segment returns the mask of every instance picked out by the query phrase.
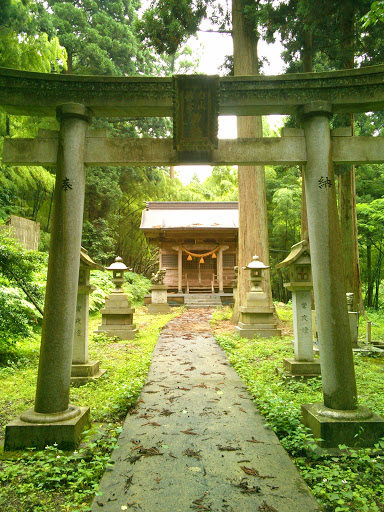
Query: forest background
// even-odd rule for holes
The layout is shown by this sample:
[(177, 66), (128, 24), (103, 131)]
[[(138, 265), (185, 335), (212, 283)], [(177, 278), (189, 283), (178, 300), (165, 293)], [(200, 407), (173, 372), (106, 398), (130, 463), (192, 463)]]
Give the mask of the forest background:
[[(161, 76), (196, 73), (198, 60), (186, 42), (198, 29), (203, 19), (210, 19), (212, 30), (223, 32), (232, 31), (230, 5), (216, 0), (153, 0), (143, 9), (139, 0), (116, 0), (109, 2), (101, 0), (0, 0), (0, 66), (31, 71), (72, 74)], [(236, 167), (214, 167), (210, 177), (201, 183), (196, 175), (187, 187), (165, 167), (88, 167), (82, 244), (97, 262), (108, 265), (118, 253), (134, 272), (149, 276), (157, 264), (157, 248), (149, 245), (139, 229), (141, 214), (145, 201), (234, 201), (238, 199)], [(250, 30), (268, 42), (281, 39), (286, 72), (323, 71), (384, 63), (383, 18), (383, 2), (320, 0), (255, 1), (242, 0), (242, 6)], [(359, 254), (365, 306), (378, 309), (383, 306), (384, 209), (384, 165), (357, 165), (355, 171)], [(265, 166), (273, 298), (280, 301), (287, 301), (289, 296), (283, 286), (283, 275), (274, 268), (302, 237), (301, 217), (302, 187), (301, 169), (297, 166)], [(41, 167), (8, 167), (0, 162), (0, 221), (5, 221), (11, 213), (40, 222), (41, 230), (40, 251), (48, 252), (54, 183), (54, 169)], [(172, 123), (170, 119), (151, 118), (131, 119), (123, 118), (103, 120), (95, 118), (92, 128), (107, 128), (111, 137), (172, 137)], [(36, 137), (39, 128), (59, 129), (54, 119), (13, 116), (0, 110), (0, 159), (4, 137)], [(357, 114), (352, 121), (355, 135), (384, 136), (384, 112)], [(233, 58), (230, 54), (223, 63), (222, 74), (233, 74)], [(279, 136), (279, 130), (274, 133), (263, 119), (263, 136)], [(336, 116), (332, 121), (334, 128), (349, 122)], [(283, 122), (289, 126), (296, 126), (296, 120), (291, 116)], [(8, 275), (0, 293), (12, 282), (12, 276)], [(340, 181), (345, 170), (341, 166), (336, 170)], [(263, 61), (259, 71), (263, 74)]]

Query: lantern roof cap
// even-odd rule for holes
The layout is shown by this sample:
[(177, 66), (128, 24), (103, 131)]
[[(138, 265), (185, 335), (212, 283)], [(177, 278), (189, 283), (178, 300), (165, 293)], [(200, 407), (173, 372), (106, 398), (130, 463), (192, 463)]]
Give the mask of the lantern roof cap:
[[(307, 240), (303, 240), (296, 244), (291, 247), (291, 251), (285, 259), (281, 262), (276, 265), (276, 268), (280, 268), (285, 267), (296, 262), (298, 259), (304, 255), (310, 256), (309, 244)], [(304, 263), (310, 263), (310, 261)]]
[(245, 269), (265, 269), (270, 268), (270, 266), (266, 266), (261, 260), (260, 262), (259, 256), (255, 256), (257, 255), (253, 256), (252, 261), (245, 267), (242, 268)]
[(88, 267), (93, 270), (103, 270), (104, 272), (104, 267), (98, 264), (92, 260), (88, 254), (88, 251), (82, 247), (81, 246), (80, 258), (80, 262), (83, 267), (85, 266)]
[(123, 262), (121, 257), (117, 256), (115, 259), (115, 261), (108, 267), (106, 267), (106, 270), (119, 271), (123, 271), (128, 270), (128, 268)]

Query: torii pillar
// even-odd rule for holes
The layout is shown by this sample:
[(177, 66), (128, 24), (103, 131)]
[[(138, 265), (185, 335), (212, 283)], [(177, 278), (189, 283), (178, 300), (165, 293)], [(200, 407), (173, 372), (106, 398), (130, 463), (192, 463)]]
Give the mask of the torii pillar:
[(371, 446), (384, 435), (384, 419), (373, 413), (366, 407), (358, 406), (356, 385), (346, 296), (340, 230), (337, 209), (335, 185), (332, 157), (332, 145), (329, 122), (329, 118), (332, 114), (332, 105), (323, 101), (316, 101), (304, 106), (301, 112), (307, 147), (307, 161), (304, 174), (307, 203), (307, 209), (313, 280), (320, 348), (320, 358), (324, 403), (301, 405), (304, 424), (310, 428), (316, 438), (321, 438), (320, 445), (326, 447), (336, 447), (340, 444), (367, 446)]
[(72, 357), (72, 343), (75, 324), (78, 284), (85, 185), (84, 149), (86, 132), (91, 118), (91, 112), (85, 105), (69, 103), (57, 108), (57, 116), (60, 122), (60, 130), (56, 174), (56, 179), (44, 314), (36, 396), (34, 408), (27, 411), (6, 426), (4, 450), (15, 450), (27, 447), (42, 449), (47, 445), (57, 444), (60, 449), (75, 449), (84, 428), (89, 422), (89, 407), (77, 407), (69, 403)]

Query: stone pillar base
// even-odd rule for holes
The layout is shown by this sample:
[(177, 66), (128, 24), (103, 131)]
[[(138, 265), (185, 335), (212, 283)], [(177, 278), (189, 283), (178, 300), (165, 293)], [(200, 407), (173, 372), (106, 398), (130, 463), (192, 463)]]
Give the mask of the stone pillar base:
[(305, 377), (307, 378), (320, 376), (321, 372), (320, 362), (316, 361), (296, 361), (295, 359), (291, 359), (283, 358), (283, 366), (284, 370), (288, 372), (290, 376), (295, 377)]
[(148, 305), (148, 312), (151, 314), (167, 314), (169, 313), (171, 309), (169, 305), (164, 303), (152, 303)]
[(71, 384), (77, 386), (85, 384), (90, 381), (95, 380), (99, 378), (106, 373), (107, 370), (101, 369), (99, 367), (100, 361), (93, 361), (88, 363), (78, 364), (72, 364), (71, 377)]
[[(322, 438), (318, 443), (319, 447), (330, 448), (337, 448), (339, 444), (344, 444), (350, 447), (373, 447), (384, 435), (384, 418), (371, 412), (367, 407), (360, 406), (357, 411), (339, 411), (328, 409), (322, 404), (306, 404), (301, 406), (303, 424), (311, 429), (315, 438)], [(325, 416), (328, 411), (333, 416)]]
[(18, 450), (26, 448), (35, 448), (42, 451), (46, 446), (58, 445), (57, 448), (63, 450), (74, 450), (77, 446), (84, 428), (90, 423), (90, 407), (79, 407), (80, 413), (75, 417), (68, 420), (48, 423), (30, 423), (17, 418), (10, 423), (6, 425), (5, 434), (4, 451), (9, 451)]
[(246, 337), (246, 338), (250, 339), (256, 336), (263, 337), (270, 337), (281, 336), (281, 330), (276, 328), (276, 324), (246, 324), (238, 321), (238, 325), (235, 328), (236, 332), (242, 337)]
[(105, 325), (99, 326), (98, 330), (94, 332), (97, 333), (104, 332), (108, 337), (117, 337), (123, 340), (133, 340), (137, 332), (136, 325), (132, 324), (133, 325)]

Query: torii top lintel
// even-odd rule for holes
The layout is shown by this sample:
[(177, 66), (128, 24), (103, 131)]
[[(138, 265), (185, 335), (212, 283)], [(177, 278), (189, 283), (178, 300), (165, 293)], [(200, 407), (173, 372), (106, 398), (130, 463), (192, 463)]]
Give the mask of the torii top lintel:
[[(29, 72), (0, 68), (0, 105), (10, 114), (55, 116), (57, 106), (70, 102), (81, 103), (90, 108), (96, 117), (114, 117), (172, 116), (173, 112), (174, 82), (173, 78), (147, 77), (115, 77), (64, 75)], [(373, 110), (380, 110), (384, 108), (384, 65), (356, 69), (319, 73), (308, 73), (271, 76), (243, 76), (217, 78), (219, 111), (220, 115), (240, 115), (295, 114), (300, 106), (315, 101), (325, 101), (330, 103), (334, 112), (361, 112)]]

